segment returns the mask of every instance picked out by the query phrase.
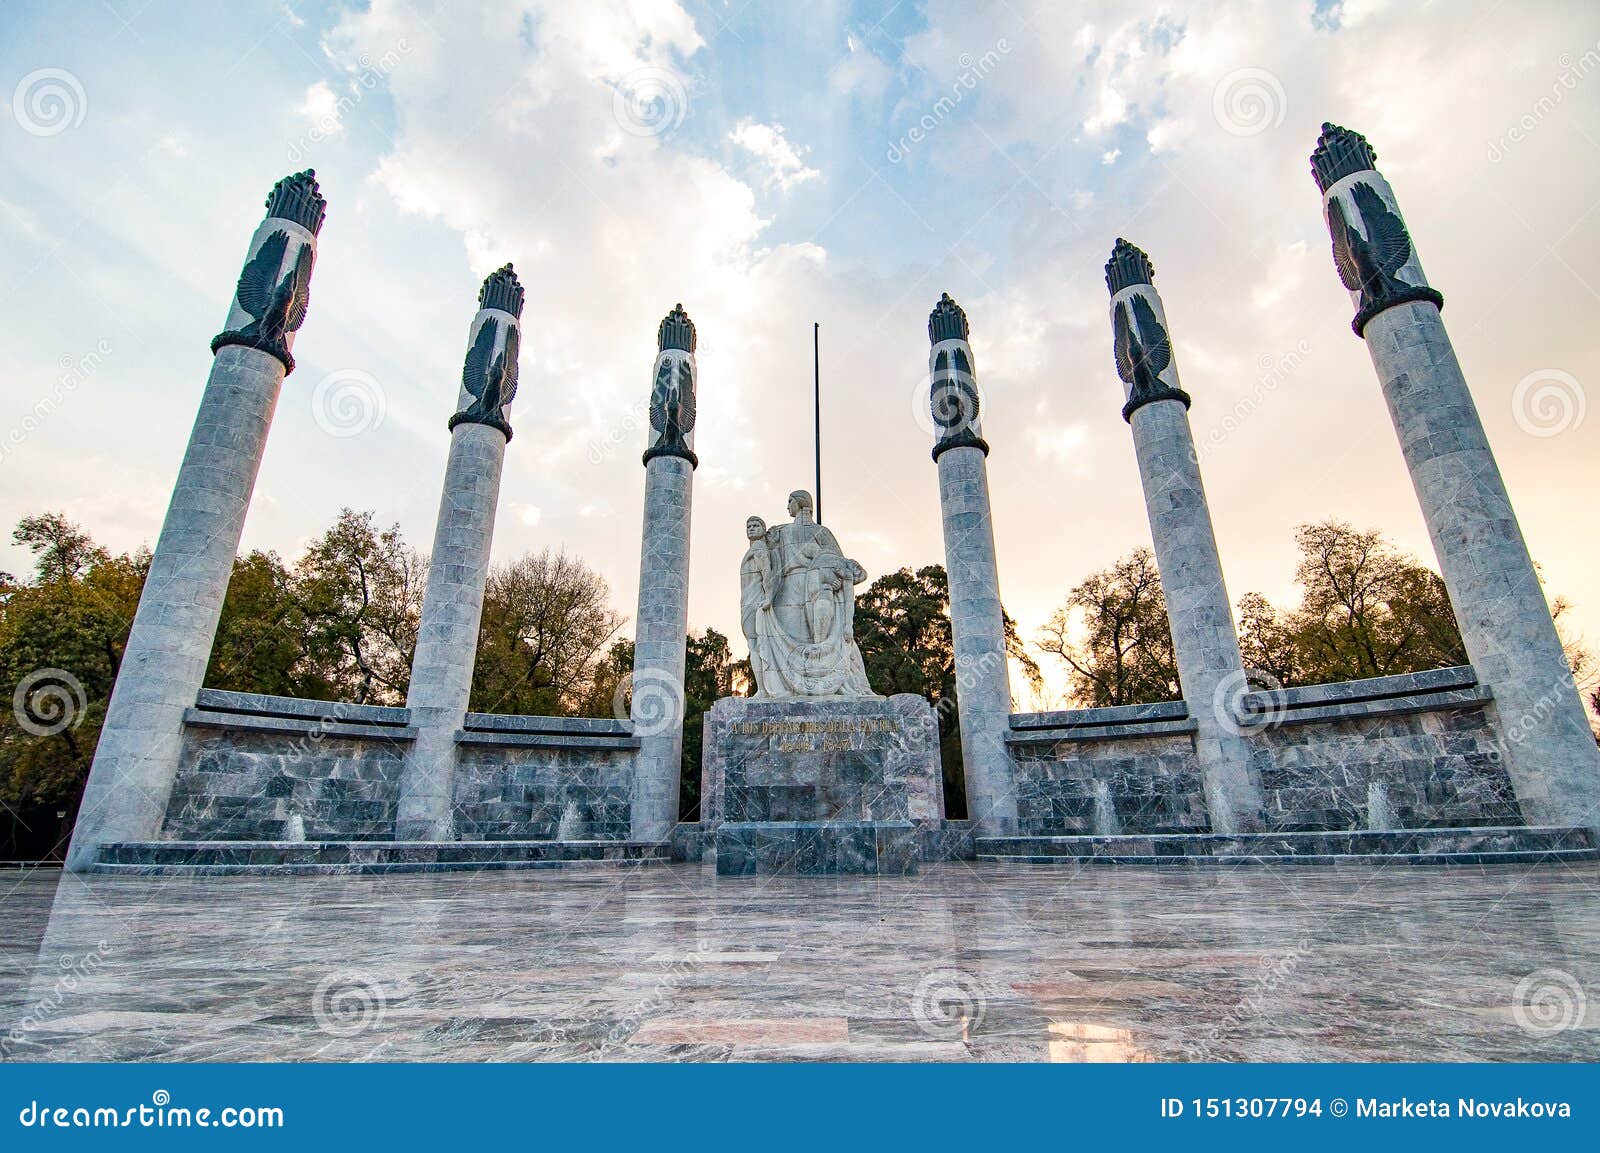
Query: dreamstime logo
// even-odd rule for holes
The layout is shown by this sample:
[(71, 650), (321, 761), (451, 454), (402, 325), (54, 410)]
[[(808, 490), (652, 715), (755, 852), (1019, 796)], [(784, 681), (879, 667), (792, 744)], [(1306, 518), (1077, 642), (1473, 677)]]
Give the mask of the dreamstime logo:
[(616, 690), (613, 699), (613, 714), (619, 720), (626, 721), (632, 718), (634, 724), (633, 737), (649, 737), (662, 734), (681, 724), (684, 716), (684, 688), (682, 683), (664, 671), (646, 669), (624, 675)]
[(613, 115), (620, 127), (629, 134), (642, 137), (655, 136), (674, 130), (682, 123), (687, 109), (687, 93), (682, 78), (672, 70), (656, 66), (644, 66), (629, 73), (613, 91)]
[(41, 137), (57, 135), (81, 124), (87, 113), (87, 98), (83, 85), (73, 73), (61, 68), (42, 68), (26, 74), (17, 85), (12, 96), (12, 112), (19, 125), (30, 134)]
[(1586, 394), (1580, 382), (1571, 374), (1558, 369), (1544, 368), (1530, 373), (1521, 379), (1515, 387), (1512, 398), (1513, 417), (1524, 432), (1539, 438), (1549, 438), (1579, 427), (1586, 416)]
[(44, 668), (30, 673), (18, 683), (13, 696), (13, 711), (19, 727), (32, 735), (42, 737), (55, 735), (81, 724), (87, 707), (86, 692), (81, 682), (70, 671), (54, 668)]
[(17, 449), (53, 415), (80, 386), (97, 372), (112, 351), (112, 343), (102, 337), (89, 352), (80, 355), (64, 354), (57, 361), (61, 371), (49, 392), (40, 398), (0, 440), (0, 460), (3, 460)]
[(370, 53), (360, 53), (355, 62), (356, 67), (347, 87), (328, 108), (321, 111), (310, 129), (288, 148), (288, 156), (291, 163), (301, 163), (311, 147), (341, 131), (344, 118), (362, 103), (367, 93), (376, 90), (411, 50), (410, 42), (403, 37), (396, 41), (395, 47), (375, 59)]
[(1215, 121), (1229, 134), (1240, 137), (1255, 136), (1281, 125), (1286, 115), (1287, 99), (1283, 85), (1277, 76), (1267, 69), (1252, 66), (1235, 69), (1221, 77), (1214, 88), (1212, 110)]
[(1258, 360), (1259, 372), (1249, 395), (1240, 398), (1215, 426), (1209, 429), (1197, 447), (1196, 460), (1203, 459), (1227, 441), (1304, 362), (1311, 350), (1310, 342), (1301, 338), (1290, 351), (1282, 354), (1263, 353)]
[[(1246, 669), (1228, 675), (1218, 685), (1213, 695), (1212, 705), (1215, 718), (1224, 730), (1239, 735), (1275, 728), (1283, 721), (1287, 713), (1287, 701), (1280, 695), (1283, 687), (1276, 677), (1262, 670)], [(1251, 695), (1259, 692), (1269, 705), (1266, 709), (1251, 708)]]
[(642, 400), (636, 401), (627, 408), (620, 420), (609, 427), (602, 439), (591, 439), (588, 445), (588, 458), (591, 464), (598, 465), (606, 461), (622, 446), (630, 441), (634, 432), (648, 423), (648, 406)]
[(911, 1000), (912, 1015), (921, 1030), (931, 1037), (947, 1040), (965, 1040), (985, 1017), (987, 1000), (982, 983), (972, 974), (958, 968), (940, 968), (926, 973), (915, 986)]
[(1563, 53), (1555, 60), (1559, 71), (1548, 92), (1537, 99), (1522, 116), (1497, 138), (1488, 141), (1487, 156), (1491, 163), (1500, 163), (1512, 148), (1526, 139), (1565, 101), (1567, 93), (1575, 91), (1583, 81), (1600, 68), (1600, 42), (1575, 59), (1570, 51)]
[(338, 438), (350, 438), (379, 428), (386, 414), (386, 398), (380, 383), (369, 373), (356, 369), (338, 369), (324, 376), (315, 387), (311, 399), (312, 412), (316, 424), (329, 435)]
[(92, 952), (81, 955), (66, 955), (59, 958), (58, 965), (62, 972), (56, 979), (50, 992), (26, 1007), (22, 1016), (15, 1021), (5, 1037), (0, 1040), (0, 1057), (9, 1057), (24, 1040), (27, 1034), (43, 1026), (58, 1015), (69, 1000), (90, 977), (96, 973), (112, 951), (106, 941), (100, 940)]
[(1559, 969), (1546, 968), (1533, 971), (1522, 978), (1515, 987), (1512, 1000), (1512, 1016), (1524, 1032), (1537, 1037), (1552, 1037), (1580, 1024), (1586, 1015), (1586, 997), (1582, 986), (1571, 974)]
[(992, 48), (976, 58), (969, 52), (962, 52), (956, 61), (961, 70), (948, 93), (941, 96), (898, 141), (891, 142), (886, 151), (886, 157), (892, 165), (900, 163), (914, 146), (926, 139), (963, 103), (966, 92), (971, 91), (998, 66), (1001, 57), (1009, 54), (1011, 50), (1008, 40), (1001, 36)]
[(320, 980), (313, 994), (313, 1015), (320, 1030), (335, 1037), (352, 1037), (380, 1024), (386, 1012), (386, 999), (380, 987), (366, 974), (352, 970), (338, 970), (329, 973)]

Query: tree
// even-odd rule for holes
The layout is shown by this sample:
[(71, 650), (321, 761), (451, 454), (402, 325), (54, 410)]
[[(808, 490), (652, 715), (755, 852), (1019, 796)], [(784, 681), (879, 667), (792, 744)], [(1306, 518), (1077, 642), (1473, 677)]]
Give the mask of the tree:
[(294, 582), (297, 604), (307, 623), (307, 665), (312, 681), (335, 686), (339, 697), (360, 703), (401, 704), (406, 697), (428, 562), (404, 541), (397, 525), (381, 532), (374, 527), (372, 513), (343, 509), (335, 525), (310, 545), (298, 564)]
[(46, 513), (21, 519), (12, 535), (14, 543), (27, 547), (35, 556), (37, 584), (54, 583), (76, 579), (98, 564), (110, 559), (105, 550), (94, 543), (87, 533), (60, 513)]
[(10, 706), (0, 711), (0, 803), (12, 818), (5, 831), (10, 843), (0, 856), (41, 855), (58, 851), (69, 825), (59, 825), (54, 812), (75, 810), (88, 771), (150, 559), (147, 552), (113, 557), (62, 515), (48, 514), (23, 519), (12, 538), (35, 553), (35, 574), (30, 583), (8, 582), (0, 608), (0, 682)]
[(578, 712), (591, 695), (603, 651), (626, 619), (610, 609), (610, 591), (606, 579), (579, 560), (548, 549), (493, 568), (487, 582), (471, 705), (477, 711), (557, 716)]
[(1253, 592), (1243, 595), (1238, 604), (1238, 635), (1244, 667), (1262, 674), (1260, 679), (1282, 686), (1306, 683), (1302, 667), (1302, 657), (1293, 627), (1285, 618), (1262, 594)]
[[(948, 576), (942, 565), (929, 565), (914, 570), (906, 568), (879, 576), (857, 600), (854, 631), (872, 689), (885, 695), (910, 693), (925, 697), (932, 703), (939, 726), (942, 775), (947, 815), (958, 819), (967, 813), (958, 706), (959, 688), (949, 610)], [(1042, 681), (1040, 670), (1024, 646), (1012, 618), (1001, 609), (1007, 655), (1035, 689)]]
[(326, 676), (308, 659), (310, 647), (309, 626), (296, 576), (275, 553), (255, 551), (235, 561), (205, 679), (208, 688), (316, 699), (337, 699), (343, 686)]
[(680, 780), (680, 817), (686, 821), (700, 821), (700, 793), (704, 714), (717, 699), (734, 695), (733, 674), (734, 670), (728, 638), (716, 630), (708, 628), (699, 639), (692, 634), (687, 637), (684, 688), (684, 731)]
[(1085, 707), (1105, 707), (1176, 699), (1181, 695), (1165, 601), (1154, 556), (1148, 548), (1139, 548), (1107, 569), (1093, 574), (1073, 589), (1042, 631), (1036, 647), (1063, 660), (1071, 672), (1074, 697)]
[(613, 641), (602, 657), (597, 660), (588, 686), (576, 710), (576, 715), (588, 717), (627, 719), (626, 700), (634, 662), (635, 646), (631, 639), (623, 638)]
[(1376, 531), (1359, 532), (1343, 521), (1333, 520), (1299, 527), (1296, 536), (1301, 558), (1295, 574), (1302, 601), (1288, 619), (1300, 660), (1303, 684), (1356, 679), (1464, 664), (1467, 658), (1442, 579), (1411, 557), (1398, 552)]

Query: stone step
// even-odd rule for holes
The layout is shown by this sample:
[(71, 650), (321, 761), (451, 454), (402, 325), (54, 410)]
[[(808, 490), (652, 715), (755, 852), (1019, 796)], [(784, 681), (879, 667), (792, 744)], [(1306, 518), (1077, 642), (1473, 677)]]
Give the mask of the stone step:
[(671, 859), (670, 845), (664, 842), (603, 841), (506, 841), (412, 842), (382, 841), (170, 841), (110, 843), (102, 847), (91, 872), (139, 875), (230, 875), (353, 874), (625, 866), (669, 863)]
[(1340, 863), (1481, 864), (1600, 859), (1600, 848), (1589, 828), (1496, 826), (1485, 827), (1368, 831), (1301, 832), (1244, 834), (1083, 835), (980, 838), (974, 843), (978, 861), (1038, 864), (1114, 864), (1197, 865), (1248, 863), (1328, 864)]

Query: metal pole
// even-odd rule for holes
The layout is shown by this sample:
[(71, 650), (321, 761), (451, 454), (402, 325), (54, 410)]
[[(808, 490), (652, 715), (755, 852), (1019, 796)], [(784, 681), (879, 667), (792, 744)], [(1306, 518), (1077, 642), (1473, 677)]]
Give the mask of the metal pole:
[(820, 365), (819, 342), (820, 322), (814, 322), (814, 420), (816, 511), (817, 524), (822, 524), (822, 493), (820, 437)]

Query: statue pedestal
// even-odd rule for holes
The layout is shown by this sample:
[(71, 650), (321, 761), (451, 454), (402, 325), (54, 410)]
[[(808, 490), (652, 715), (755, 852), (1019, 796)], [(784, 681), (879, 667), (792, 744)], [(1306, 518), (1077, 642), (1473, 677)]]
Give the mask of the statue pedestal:
[(927, 699), (906, 693), (890, 698), (847, 698), (721, 699), (705, 714), (702, 773), (702, 810), (705, 822), (714, 827), (718, 874), (777, 873), (908, 873), (916, 871), (918, 827), (937, 827), (944, 817), (937, 720)]

